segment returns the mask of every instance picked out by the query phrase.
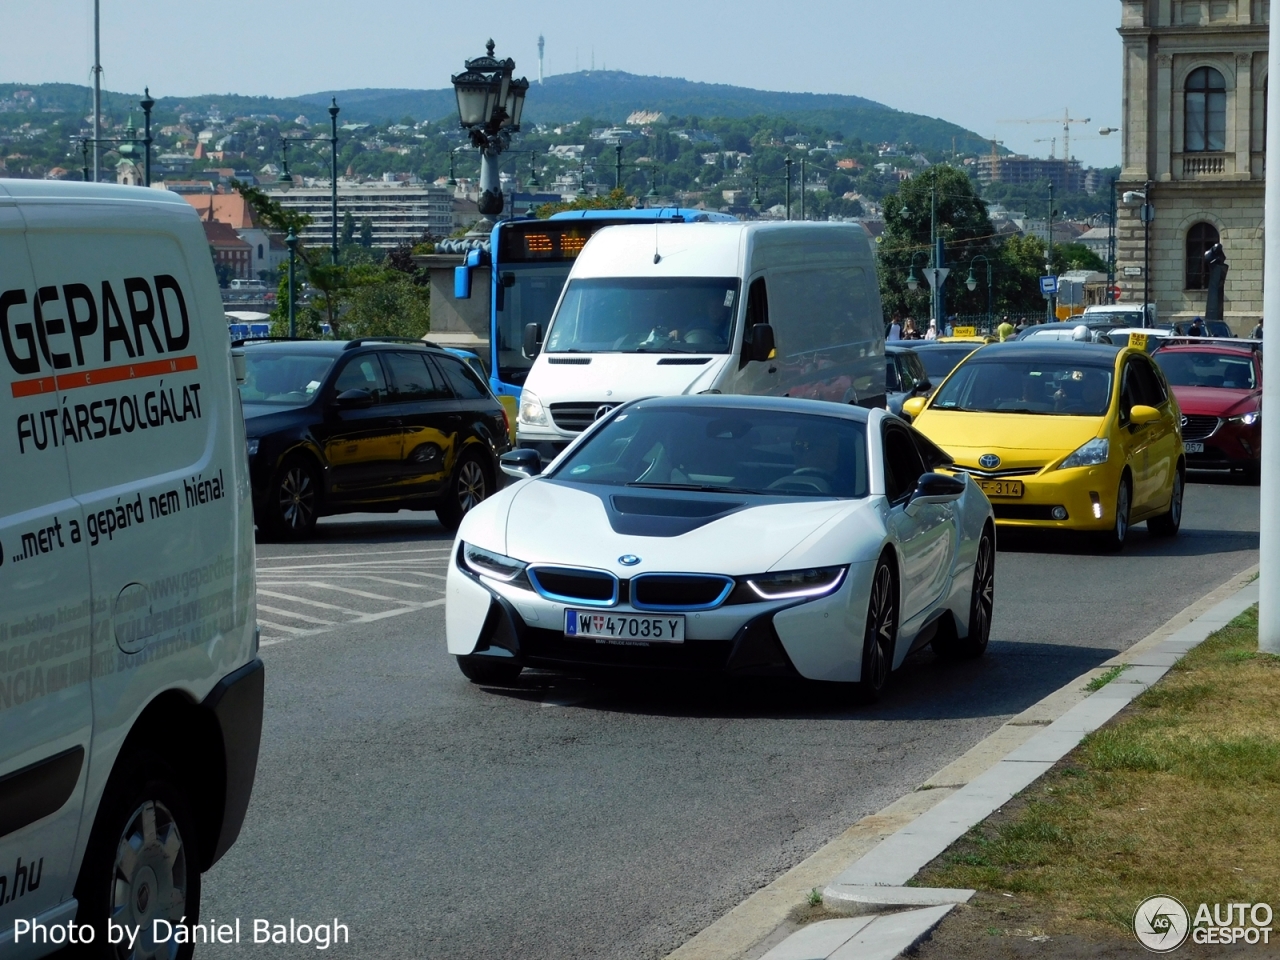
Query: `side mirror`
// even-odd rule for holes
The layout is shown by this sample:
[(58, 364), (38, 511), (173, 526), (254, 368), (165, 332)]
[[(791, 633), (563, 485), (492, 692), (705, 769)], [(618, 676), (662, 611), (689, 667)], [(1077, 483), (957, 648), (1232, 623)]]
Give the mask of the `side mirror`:
[(966, 490), (966, 482), (951, 475), (932, 472), (924, 474), (920, 477), (905, 510), (911, 514), (918, 505), (951, 503), (959, 499)]
[(919, 396), (926, 396), (933, 391), (933, 387), (932, 382), (926, 379), (919, 382), (916, 386), (912, 394)]
[(245, 352), (241, 349), (233, 349), (231, 352), (232, 368), (235, 381), (238, 385), (244, 383), (247, 375)]
[(536, 357), (540, 351), (542, 336), (540, 325), (536, 323), (530, 323), (525, 326), (523, 333), (522, 351), (525, 358), (532, 359)]
[(472, 268), (467, 265), (459, 266), (454, 269), (454, 295), (455, 299), (463, 300), (471, 298), (472, 276)]
[(922, 396), (913, 396), (905, 401), (902, 407), (903, 413), (914, 419), (924, 410), (927, 404), (927, 398)]
[(1155, 408), (1147, 405), (1137, 404), (1130, 409), (1130, 422), (1136, 426), (1141, 426), (1160, 420), (1160, 412)]
[(767, 323), (757, 323), (751, 329), (752, 340), (751, 345), (751, 360), (756, 361), (764, 361), (770, 359), (773, 355), (776, 347), (774, 333), (772, 325)]
[(364, 409), (373, 406), (374, 402), (373, 396), (369, 390), (360, 388), (345, 390), (335, 398), (335, 406), (341, 409)]
[(540, 455), (536, 450), (524, 448), (510, 451), (500, 456), (500, 466), (504, 474), (517, 479), (525, 479), (540, 475), (542, 468)]

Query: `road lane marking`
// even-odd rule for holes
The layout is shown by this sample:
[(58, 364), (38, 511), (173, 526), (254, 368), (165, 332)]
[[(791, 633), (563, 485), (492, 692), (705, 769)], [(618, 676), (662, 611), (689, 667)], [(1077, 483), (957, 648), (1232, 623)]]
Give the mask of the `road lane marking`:
[(299, 628), (276, 623), (259, 618), (259, 625), (269, 627), (273, 629), (281, 630), (287, 633), (295, 635), (308, 635), (314, 632), (303, 628)]
[(364, 616), (364, 611), (356, 610), (306, 598), (259, 588), (257, 594), (295, 602), (324, 609), (334, 610), (355, 617)]
[(340, 553), (322, 554), (305, 554), (294, 556), (259, 557), (258, 562), (322, 559), (342, 557), (358, 557), (375, 555), (380, 556), (409, 555), (431, 553), (448, 555), (452, 550), (452, 546), (443, 548), (428, 548), (409, 550), (387, 551), (352, 551)]
[(303, 614), (286, 610), (281, 608), (266, 605), (259, 603), (257, 608), (261, 611), (265, 611), (271, 614), (286, 617), (321, 626), (334, 626), (339, 625), (337, 621), (320, 619)]

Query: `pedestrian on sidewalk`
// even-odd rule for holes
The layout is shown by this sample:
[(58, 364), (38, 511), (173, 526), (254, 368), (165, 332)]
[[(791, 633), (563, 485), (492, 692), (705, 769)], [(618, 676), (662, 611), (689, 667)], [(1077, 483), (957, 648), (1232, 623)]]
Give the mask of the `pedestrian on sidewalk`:
[(1252, 331), (1251, 338), (1257, 340), (1263, 340), (1263, 320), (1259, 319), (1258, 323)]
[(1012, 338), (1016, 334), (1016, 329), (1010, 321), (1007, 315), (1002, 317), (1002, 321), (997, 328), (996, 332), (1000, 342), (1004, 342)]
[(902, 325), (900, 316), (895, 314), (889, 327), (886, 339), (890, 341), (902, 340)]
[(920, 338), (920, 334), (918, 333), (914, 319), (909, 316), (906, 320), (903, 328), (902, 339), (907, 340), (916, 340)]
[(938, 336), (937, 320), (931, 317), (928, 328), (924, 336), (924, 340), (936, 340)]

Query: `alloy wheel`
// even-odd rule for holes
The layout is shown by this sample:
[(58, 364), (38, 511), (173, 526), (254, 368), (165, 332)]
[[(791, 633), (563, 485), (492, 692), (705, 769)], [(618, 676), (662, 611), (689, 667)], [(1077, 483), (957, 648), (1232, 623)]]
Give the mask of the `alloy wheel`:
[(876, 570), (871, 591), (867, 642), (870, 646), (867, 652), (863, 681), (867, 688), (878, 691), (884, 687), (891, 669), (896, 627), (896, 616), (894, 605), (892, 575), (887, 565), (882, 564)]
[(279, 497), (280, 515), (285, 526), (294, 531), (304, 530), (309, 526), (315, 514), (315, 488), (309, 471), (299, 463), (287, 468), (279, 484)]
[(187, 912), (188, 884), (186, 850), (175, 819), (167, 807), (159, 801), (147, 800), (139, 806), (129, 818), (118, 844), (112, 875), (109, 916), (115, 923), (141, 928), (140, 934), (131, 951), (125, 944), (118, 948), (116, 955), (123, 960), (169, 960), (177, 955), (181, 945), (170, 940), (154, 942), (154, 920), (162, 920), (176, 926)]
[(459, 506), (464, 514), (469, 511), (485, 499), (486, 495), (486, 483), (483, 470), (479, 463), (474, 460), (468, 460), (462, 464), (457, 481), (457, 493)]
[(1176, 531), (1180, 526), (1182, 516), (1184, 492), (1184, 481), (1183, 474), (1179, 472), (1175, 475), (1170, 507), (1169, 518), (1172, 528)]
[(980, 542), (975, 568), (975, 586), (972, 621), (970, 625), (971, 639), (985, 647), (990, 632), (994, 603), (994, 549), (990, 536), (985, 532)]
[(1129, 487), (1127, 483), (1122, 480), (1117, 495), (1117, 501), (1115, 527), (1115, 539), (1117, 543), (1123, 544), (1126, 539), (1130, 521), (1130, 513), (1131, 509)]

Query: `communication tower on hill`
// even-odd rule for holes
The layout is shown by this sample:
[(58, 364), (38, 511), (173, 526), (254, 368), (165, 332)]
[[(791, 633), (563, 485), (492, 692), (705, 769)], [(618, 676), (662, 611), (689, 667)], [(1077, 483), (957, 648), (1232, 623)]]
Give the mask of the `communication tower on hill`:
[(545, 41), (543, 35), (540, 34), (537, 42), (538, 50), (538, 82), (542, 86), (544, 74), (544, 53)]

